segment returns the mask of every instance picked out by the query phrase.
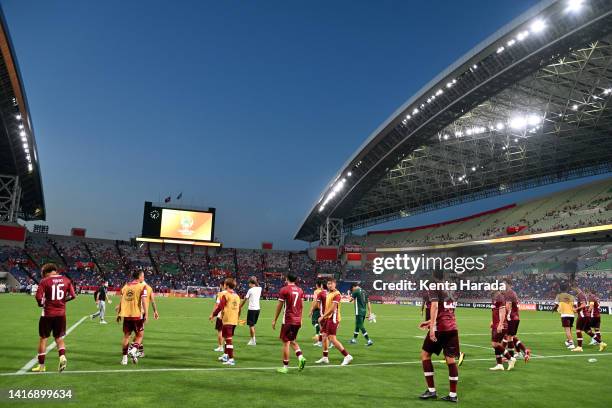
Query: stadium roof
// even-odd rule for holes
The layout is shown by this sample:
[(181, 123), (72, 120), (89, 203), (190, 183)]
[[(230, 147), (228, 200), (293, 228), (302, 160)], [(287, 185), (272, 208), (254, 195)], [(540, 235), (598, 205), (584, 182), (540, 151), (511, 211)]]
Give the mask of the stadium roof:
[(353, 230), (435, 209), (554, 182), (612, 171), (612, 113), (610, 103), (612, 95), (612, 2), (608, 0), (544, 0), (478, 45), (421, 89), (380, 125), (349, 159), (324, 190), (297, 231), (295, 238), (311, 242), (319, 239), (319, 227), (328, 218), (342, 218), (345, 230)]
[(0, 8), (0, 175), (18, 176), (21, 189), (21, 195), (19, 217), (25, 220), (45, 220), (45, 206), (36, 143), (29, 110), (20, 72), (4, 16)]

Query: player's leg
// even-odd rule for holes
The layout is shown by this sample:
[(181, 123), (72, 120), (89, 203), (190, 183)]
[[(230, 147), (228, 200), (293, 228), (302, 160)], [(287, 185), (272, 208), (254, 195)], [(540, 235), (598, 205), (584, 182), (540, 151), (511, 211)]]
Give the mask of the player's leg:
[(503, 357), (507, 358), (508, 364), (508, 370), (513, 369), (515, 364), (516, 360), (506, 349), (503, 343), (504, 333), (497, 333), (494, 329), (493, 333), (492, 344), (495, 353), (496, 361), (496, 365), (489, 370), (495, 371), (499, 370), (500, 371), (504, 371), (503, 361)]
[(234, 330), (235, 326), (231, 325), (223, 325), (223, 337), (225, 341), (225, 353), (221, 359), (224, 365), (231, 365), (231, 366), (235, 365), (233, 340)]
[(289, 361), (289, 354), (290, 350), (289, 348), (290, 342), (288, 341), (281, 340), (282, 342), (282, 351), (283, 367), (278, 369), (277, 368), (277, 372), (285, 374), (288, 373)]
[[(421, 357), (422, 365), (424, 376), (426, 381), (427, 389), (424, 393), (420, 395), (420, 399), (424, 399), (437, 398), (436, 390), (434, 380), (434, 369), (433, 364), (431, 360), (432, 353), (423, 349), (421, 351)], [(433, 343), (427, 335), (423, 346), (424, 348), (429, 346), (429, 343)]]
[(573, 348), (572, 351), (575, 352), (582, 352), (583, 350), (582, 346), (583, 344), (583, 333), (581, 329), (582, 328), (580, 320), (580, 318), (576, 327), (576, 331), (577, 347)]
[(355, 327), (353, 335), (353, 337), (350, 341), (351, 344), (355, 344), (357, 343), (357, 339), (361, 328), (360, 320), (360, 316), (356, 315), (355, 318)]
[(105, 317), (106, 302), (104, 301), (100, 301), (99, 304), (99, 309), (100, 323), (102, 324), (106, 324)]
[(46, 348), (47, 338), (45, 337), (40, 337), (39, 340), (37, 351), (38, 366), (32, 368), (33, 373), (34, 372), (44, 372), (46, 371), (45, 364), (46, 352)]
[(306, 364), (306, 360), (303, 354), (299, 345), (296, 341), (299, 330), (300, 327), (295, 325), (290, 326), (290, 330), (288, 338), (290, 340), (290, 344), (293, 349), (298, 360), (298, 368), (300, 371), (303, 370)]
[(328, 337), (326, 333), (322, 333), (321, 336), (322, 342), (321, 340), (322, 346), (322, 358), (316, 361), (315, 363), (318, 364), (328, 364), (329, 362), (329, 341)]
[(504, 341), (506, 349), (513, 358), (515, 350), (513, 336), (509, 335), (507, 335), (504, 337)]
[(365, 316), (362, 316), (361, 319), (361, 325), (360, 329), (362, 334), (366, 340), (367, 342), (367, 346), (369, 346), (373, 345), (373, 343), (369, 336), (369, 335), (365, 327)]
[(449, 374), (449, 395), (441, 399), (446, 400), (453, 402), (457, 402), (457, 386), (459, 377), (458, 374), (458, 366), (454, 357), (445, 356)]
[(127, 365), (128, 361), (128, 352), (130, 340), (131, 332), (126, 333), (124, 328), (124, 334), (122, 340), (122, 359), (121, 364), (123, 365)]
[(335, 334), (331, 335), (331, 334), (328, 336), (330, 341), (340, 352), (344, 357), (343, 361), (340, 365), (348, 365), (353, 359), (353, 358), (346, 350)]
[(62, 335), (61, 337), (56, 337), (55, 340), (58, 349), (59, 363), (58, 370), (59, 372), (63, 372), (65, 370), (67, 363), (64, 339)]

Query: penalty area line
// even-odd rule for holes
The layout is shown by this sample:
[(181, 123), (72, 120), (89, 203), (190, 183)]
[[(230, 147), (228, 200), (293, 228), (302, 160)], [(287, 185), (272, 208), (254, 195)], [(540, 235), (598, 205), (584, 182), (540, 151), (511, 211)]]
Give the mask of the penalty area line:
[[(167, 368), (119, 369), (93, 370), (65, 371), (60, 374), (63, 376), (73, 374), (96, 374), (133, 372), (144, 373), (173, 372), (201, 372), (228, 371), (263, 371), (276, 370), (279, 366), (271, 367), (210, 367), (206, 368), (188, 367)], [(334, 368), (343, 369), (354, 367), (389, 366), (402, 365), (412, 365), (421, 364), (421, 360), (414, 361), (394, 362), (360, 363), (352, 364), (348, 366), (332, 365), (322, 365), (308, 366), (307, 370), (314, 369)], [(597, 354), (570, 354), (532, 357), (531, 361), (538, 360), (568, 358), (597, 356), (598, 357), (612, 356), (612, 353), (601, 353)], [(33, 375), (56, 375), (60, 372), (50, 372), (40, 373), (26, 372), (24, 373), (0, 373), (0, 376)], [(476, 362), (489, 362), (493, 360), (492, 358), (479, 358), (477, 359), (466, 359), (465, 363)], [(433, 361), (440, 364), (444, 364), (444, 361)], [(297, 367), (290, 367), (290, 369), (297, 369)]]
[[(24, 365), (21, 369), (14, 373), (11, 374), (15, 375), (24, 375), (38, 362), (38, 358), (34, 356), (34, 358)], [(89, 317), (89, 315), (85, 315), (78, 321), (69, 328), (66, 332), (64, 337), (68, 336), (71, 332), (85, 320)], [(48, 345), (45, 351), (45, 355), (46, 354), (53, 350), (57, 345), (55, 341), (53, 341), (52, 344)]]

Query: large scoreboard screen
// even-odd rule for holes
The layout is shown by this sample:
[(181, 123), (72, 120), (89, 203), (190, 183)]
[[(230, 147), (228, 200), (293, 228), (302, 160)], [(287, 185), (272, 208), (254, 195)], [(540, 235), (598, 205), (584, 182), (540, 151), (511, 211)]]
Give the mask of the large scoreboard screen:
[(145, 202), (143, 219), (142, 238), (165, 239), (192, 241), (199, 241), (212, 242), (214, 237), (215, 208), (210, 208), (206, 210), (179, 208), (172, 208), (153, 205), (151, 202)]

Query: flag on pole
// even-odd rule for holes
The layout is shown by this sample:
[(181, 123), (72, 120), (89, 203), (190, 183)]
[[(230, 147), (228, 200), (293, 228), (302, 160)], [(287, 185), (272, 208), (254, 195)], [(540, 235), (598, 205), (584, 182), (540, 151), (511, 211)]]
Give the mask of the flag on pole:
[(182, 192), (177, 195), (176, 200), (180, 200), (182, 197)]
[(165, 203), (169, 203), (171, 200), (171, 196), (167, 196), (164, 200)]

